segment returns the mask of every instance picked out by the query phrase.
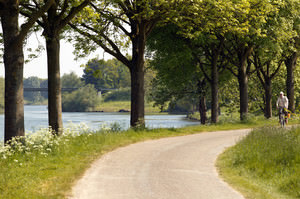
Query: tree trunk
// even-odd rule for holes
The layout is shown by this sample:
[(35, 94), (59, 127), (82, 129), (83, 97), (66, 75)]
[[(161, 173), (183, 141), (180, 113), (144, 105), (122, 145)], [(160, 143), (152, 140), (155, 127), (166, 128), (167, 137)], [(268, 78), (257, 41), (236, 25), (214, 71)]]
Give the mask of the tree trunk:
[(247, 116), (248, 112), (248, 77), (246, 73), (246, 63), (244, 62), (239, 68), (238, 80), (239, 82), (240, 100), (240, 120), (245, 120)]
[(253, 46), (244, 47), (246, 46), (242, 47), (241, 46), (241, 51), (238, 52), (239, 65), (238, 70), (238, 76), (240, 95), (240, 120), (244, 120), (247, 118), (248, 110), (248, 72), (250, 65), (247, 66), (247, 61), (249, 57), (253, 51)]
[(285, 60), (285, 64), (287, 69), (286, 88), (287, 92), (287, 96), (289, 100), (289, 105), (288, 109), (294, 113), (295, 111), (295, 105), (294, 88), (294, 71), (296, 67), (298, 55), (297, 52), (294, 52), (290, 57)]
[(51, 37), (47, 34), (46, 43), (47, 52), (48, 74), (48, 114), (49, 126), (51, 127), (55, 134), (60, 134), (63, 126), (62, 121), (62, 110), (61, 93), (60, 70), (59, 55), (60, 47), (60, 43), (59, 38), (55, 36)]
[(202, 125), (206, 124), (207, 117), (207, 113), (206, 100), (205, 95), (201, 95), (200, 97), (199, 106), (200, 120), (201, 124), (204, 124)]
[(3, 31), (4, 49), (4, 55), (5, 77), (5, 135), (4, 140), (6, 142), (17, 136), (24, 136), (24, 109), (23, 86), (23, 66), (24, 62), (23, 45), (23, 40), (17, 39), (19, 33), (18, 16), (18, 5), (14, 5), (13, 8), (6, 12), (1, 16), (1, 22)]
[(265, 86), (264, 84), (265, 94), (266, 103), (265, 106), (265, 117), (269, 119), (270, 118), (272, 117), (272, 83), (270, 78), (269, 78), (265, 80)]
[(141, 62), (135, 69), (131, 70), (131, 114), (130, 123), (131, 127), (143, 127), (145, 126), (144, 115), (144, 69), (141, 65)]
[(132, 42), (133, 44), (132, 63), (130, 68), (131, 78), (131, 116), (130, 123), (131, 127), (143, 127), (145, 126), (144, 115), (144, 92), (145, 94), (144, 87), (144, 57), (146, 37), (145, 30), (145, 25), (141, 24), (139, 24), (137, 28), (138, 33), (135, 37)]
[(218, 86), (218, 69), (217, 64), (218, 54), (214, 59), (212, 64), (212, 68), (211, 85), (211, 92), (212, 96), (211, 109), (211, 122), (213, 123), (217, 123), (218, 121)]

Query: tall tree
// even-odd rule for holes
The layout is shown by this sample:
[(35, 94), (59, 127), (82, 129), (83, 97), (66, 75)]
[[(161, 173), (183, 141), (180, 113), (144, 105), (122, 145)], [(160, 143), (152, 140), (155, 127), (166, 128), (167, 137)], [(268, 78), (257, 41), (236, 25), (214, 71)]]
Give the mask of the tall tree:
[(54, 0), (45, 1), (45, 3), (35, 10), (25, 23), (19, 27), (19, 1), (15, 0), (0, 0), (0, 11), (1, 23), (3, 32), (4, 52), (5, 80), (5, 142), (6, 142), (17, 136), (24, 136), (24, 110), (23, 87), (23, 74), (24, 56), (23, 49), (24, 41), (28, 33), (40, 16), (41, 18), (54, 2)]
[(256, 68), (258, 77), (265, 91), (265, 107), (264, 109), (265, 117), (268, 118), (272, 117), (272, 81), (278, 73), (281, 66), (284, 60), (283, 56), (284, 57), (288, 52), (290, 41), (293, 40), (295, 33), (293, 26), (290, 25), (294, 23), (294, 19), (290, 17), (288, 13), (284, 11), (287, 5), (286, 2), (275, 7), (280, 11), (274, 12), (269, 14), (265, 24), (262, 26), (262, 30), (263, 34), (257, 37), (255, 42), (256, 46), (254, 50), (253, 57), (254, 61), (253, 62)]
[(272, 116), (272, 81), (279, 71), (280, 68), (282, 64), (282, 62), (280, 59), (277, 63), (273, 58), (269, 59), (264, 59), (265, 54), (260, 54), (256, 52), (255, 52), (253, 56), (254, 56), (254, 65), (256, 68), (258, 78), (260, 81), (264, 89), (265, 93), (265, 101), (264, 114), (266, 118), (271, 118)]
[(291, 25), (292, 23), (292, 27), (294, 31), (294, 35), (293, 38), (291, 38), (289, 43), (290, 47), (284, 53), (285, 60), (284, 60), (287, 72), (286, 85), (287, 96), (289, 100), (289, 105), (288, 109), (293, 112), (295, 112), (295, 87), (294, 89), (295, 83), (294, 72), (296, 67), (300, 52), (300, 3), (299, 1), (291, 0), (285, 0), (285, 5), (287, 5), (280, 10), (280, 14), (284, 16)]
[(203, 53), (199, 53), (199, 49), (194, 51), (198, 53), (194, 55), (198, 61), (198, 63), (206, 79), (210, 84), (211, 90), (211, 122), (213, 123), (217, 123), (218, 121), (219, 109), (219, 74), (220, 70), (224, 69), (225, 66), (221, 64), (223, 64), (221, 58), (221, 56), (223, 52), (223, 46), (225, 38), (223, 36), (219, 35), (216, 37), (211, 38), (212, 35), (203, 33), (201, 41), (206, 41), (199, 45), (202, 52)]
[[(104, 51), (112, 55), (128, 67), (131, 75), (131, 114), (130, 125), (133, 127), (145, 125), (144, 118), (144, 75), (145, 71), (144, 62), (145, 45), (148, 35), (156, 24), (167, 19), (172, 17), (171, 14), (175, 7), (178, 6), (179, 1), (188, 5), (189, 1), (160, 0), (156, 1), (146, 0), (116, 0), (112, 1), (94, 2), (81, 16), (77, 17), (77, 22), (70, 26), (86, 38), (78, 37), (77, 48), (83, 51), (94, 50), (96, 44), (105, 50)], [(131, 49), (131, 53), (127, 54), (128, 53), (126, 49)], [(86, 44), (92, 44), (89, 46)]]
[(256, 46), (255, 42), (257, 37), (263, 36), (265, 32), (263, 30), (265, 24), (269, 17), (273, 17), (278, 11), (278, 6), (282, 2), (271, 2), (267, 0), (240, 1), (244, 4), (240, 8), (235, 11), (236, 15), (235, 16), (237, 21), (248, 24), (247, 28), (240, 32), (233, 32), (232, 34), (228, 34), (227, 41), (225, 47), (227, 52), (226, 53), (227, 57), (230, 62), (230, 67), (227, 68), (237, 77), (239, 85), (240, 97), (240, 119), (243, 120), (247, 118), (248, 110), (248, 86), (249, 76), (255, 71), (251, 71), (251, 63), (249, 59), (253, 51)]
[[(37, 20), (38, 25), (43, 28), (43, 35), (46, 40), (47, 59), (48, 71), (48, 115), (49, 125), (56, 134), (60, 133), (63, 126), (62, 121), (62, 113), (61, 92), (60, 69), (60, 58), (59, 54), (60, 50), (60, 42), (61, 36), (65, 29), (67, 25), (75, 16), (79, 12), (92, 1), (90, 0), (55, 0), (55, 4), (53, 4), (47, 12), (47, 14), (42, 15), (41, 19)], [(21, 13), (26, 17), (30, 17), (35, 10), (40, 7), (41, 2), (39, 1), (28, 2), (23, 0)]]
[[(173, 22), (182, 27), (181, 32), (187, 37), (195, 41), (201, 40), (201, 37), (205, 37), (205, 39), (202, 38), (201, 47), (204, 53), (197, 56), (205, 57), (206, 64), (201, 64), (204, 74), (208, 73), (204, 71), (209, 71), (210, 75), (204, 75), (210, 83), (212, 92), (212, 122), (218, 122), (218, 105), (219, 101), (218, 96), (219, 70), (221, 66), (220, 64), (221, 58), (224, 53), (224, 45), (228, 40), (227, 36), (229, 33), (242, 35), (249, 31), (249, 24), (247, 19), (251, 5), (251, 1), (238, 1), (226, 0), (220, 1), (202, 0), (194, 1), (193, 6), (188, 7), (182, 15), (184, 16), (177, 22)], [(203, 62), (200, 58), (199, 63)]]
[(286, 67), (287, 72), (286, 85), (287, 96), (289, 100), (289, 105), (288, 109), (292, 112), (294, 113), (295, 111), (295, 87), (294, 72), (296, 68), (299, 55), (299, 51), (300, 47), (296, 47), (299, 49), (295, 51), (289, 56), (287, 57), (286, 58), (284, 62)]
[(178, 35), (179, 27), (173, 24), (167, 24), (169, 25), (155, 28), (150, 37), (147, 43), (148, 54), (152, 54), (150, 63), (152, 68), (156, 69), (157, 74), (153, 84), (151, 95), (156, 104), (162, 106), (167, 102), (174, 100), (179, 100), (188, 96), (192, 99), (196, 98), (199, 103), (198, 107), (199, 107), (201, 125), (207, 123), (207, 117), (206, 96), (208, 92), (207, 81), (199, 67), (198, 58), (205, 53), (199, 53), (199, 47), (191, 44), (192, 40), (186, 38), (179, 34)]

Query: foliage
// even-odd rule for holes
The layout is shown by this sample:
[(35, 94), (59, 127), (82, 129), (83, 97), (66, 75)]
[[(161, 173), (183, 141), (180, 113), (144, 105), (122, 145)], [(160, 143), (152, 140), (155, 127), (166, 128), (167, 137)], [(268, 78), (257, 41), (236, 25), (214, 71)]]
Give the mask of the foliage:
[(72, 72), (68, 74), (64, 74), (61, 78), (61, 87), (64, 88), (79, 88), (83, 86), (83, 83), (80, 77), (79, 77), (73, 72)]
[[(300, 198), (300, 183), (299, 179), (300, 171), (300, 128), (293, 128), (290, 130), (285, 130), (278, 128), (270, 127), (266, 127), (261, 129), (256, 129), (243, 139), (235, 146), (226, 151), (222, 158), (221, 170), (228, 169), (236, 175), (241, 176), (238, 178), (243, 178), (247, 183), (242, 183), (238, 186), (242, 186), (245, 184), (259, 190), (254, 191), (262, 195), (258, 197), (259, 194), (252, 195), (250, 198), (264, 198), (269, 195), (272, 198), (277, 198), (275, 196), (278, 192), (285, 195), (278, 198)], [(275, 192), (273, 197), (271, 193)]]
[(115, 59), (108, 60), (106, 61), (102, 59), (103, 60), (95, 59), (97, 58), (90, 60), (89, 61), (85, 67), (83, 76), (82, 78), (86, 84), (92, 84), (94, 85), (96, 89), (107, 88), (122, 88), (129, 87), (130, 85), (130, 74), (127, 68), (120, 62)]
[(193, 112), (197, 111), (195, 110), (197, 106), (198, 102), (197, 100), (189, 97), (185, 97), (171, 101), (170, 102), (168, 106), (167, 111), (171, 113), (187, 113)]
[(64, 93), (62, 97), (62, 110), (66, 112), (78, 112), (91, 111), (97, 106), (98, 100), (98, 93), (94, 86), (89, 84), (77, 90), (70, 93)]
[(226, 109), (226, 114), (231, 115), (237, 111), (239, 107), (239, 91), (237, 79), (233, 78), (231, 79), (230, 79), (225, 83), (222, 85), (219, 91), (220, 98), (219, 96), (220, 103), (220, 107), (224, 107), (228, 109)]
[(123, 89), (119, 89), (115, 91), (112, 91), (106, 94), (104, 94), (104, 102), (113, 101), (130, 101), (131, 96), (130, 95), (130, 88), (127, 88)]
[(168, 102), (177, 100), (187, 96), (195, 98), (199, 89), (200, 89), (197, 84), (198, 80), (202, 78), (201, 73), (193, 61), (193, 49), (189, 48), (189, 43), (181, 36), (177, 34), (178, 28), (175, 24), (168, 24), (170, 25), (155, 28), (149, 38), (147, 44), (148, 53), (151, 54), (150, 66), (156, 71), (156, 75), (152, 82), (152, 86), (149, 99), (155, 102), (155, 105), (163, 108)]
[(145, 43), (150, 33), (157, 23), (163, 22), (173, 17), (174, 13), (179, 3), (187, 4), (190, 3), (185, 1), (163, 0), (152, 1), (144, 0), (136, 0), (128, 1), (119, 0), (115, 1), (96, 1), (91, 3), (91, 6), (86, 9), (74, 20), (74, 24), (69, 25), (79, 33), (75, 35), (76, 45), (76, 52), (80, 55), (85, 55), (96, 49), (95, 46), (100, 46), (103, 50), (116, 58), (129, 68), (131, 76), (131, 101), (132, 105), (130, 122), (131, 126), (144, 125), (144, 107), (145, 93), (144, 84), (145, 58)]
[[(188, 6), (182, 7), (176, 20), (172, 20), (173, 25), (168, 24), (167, 26), (154, 29), (153, 33), (148, 42), (148, 48), (152, 51), (150, 54), (153, 61), (150, 63), (159, 71), (154, 82), (151, 95), (153, 100), (159, 105), (163, 107), (165, 103), (173, 97), (175, 92), (180, 90), (180, 83), (184, 81), (183, 86), (193, 84), (196, 89), (197, 80), (193, 75), (198, 78), (203, 76), (197, 68), (197, 64), (190, 61), (197, 58), (203, 66), (204, 70), (210, 74), (209, 64), (214, 61), (214, 54), (213, 47), (217, 46), (220, 38), (224, 39), (225, 50), (221, 51), (222, 59), (218, 63), (221, 68), (225, 66), (240, 80), (235, 82), (228, 73), (220, 74), (220, 104), (224, 106), (230, 107), (232, 113), (235, 110), (240, 102), (238, 98), (239, 94), (237, 85), (241, 82), (248, 82), (249, 77), (249, 101), (250, 111), (255, 112), (259, 110), (265, 110), (266, 98), (263, 94), (266, 87), (266, 83), (260, 80), (272, 78), (272, 85), (273, 93), (277, 93), (281, 90), (285, 91), (285, 69), (280, 66), (285, 57), (289, 56), (291, 51), (287, 49), (295, 49), (295, 41), (299, 34), (299, 9), (299, 2), (292, 0), (279, 1), (234, 1), (228, 0), (219, 2), (219, 1), (202, 0), (200, 1), (194, 1)], [(258, 77), (251, 76), (255, 71), (253, 67), (253, 63), (257, 66), (256, 70), (261, 72), (256, 74), (264, 74)], [(272, 102), (276, 103), (277, 95), (272, 95)], [(180, 70), (182, 66), (185, 71), (191, 70), (188, 75)], [(194, 90), (189, 87), (190, 91), (195, 92)], [(242, 76), (241, 70), (245, 72)], [(256, 52), (252, 54), (252, 49)], [(260, 81), (264, 85), (259, 85)], [(242, 70), (241, 65), (245, 66)], [(190, 47), (190, 51), (186, 50)], [(173, 78), (173, 82), (169, 80)], [(244, 79), (241, 81), (243, 75)]]
[[(142, 29), (146, 37), (148, 36), (154, 26), (158, 23), (162, 23), (175, 17), (176, 7), (184, 4), (188, 5), (190, 3), (185, 1), (161, 0), (155, 1), (155, 3), (151, 3), (147, 0), (139, 0), (127, 1), (120, 0), (116, 1), (109, 1), (93, 2), (90, 7), (86, 7), (82, 13), (73, 20), (72, 28), (83, 36), (77, 35), (70, 37), (70, 40), (76, 40), (75, 46), (76, 48), (75, 52), (78, 57), (82, 57), (97, 49), (95, 46), (99, 46), (116, 58), (128, 67), (131, 68), (131, 62), (134, 55), (129, 53), (131, 47), (136, 48), (135, 43), (133, 47), (133, 44), (140, 35)], [(132, 53), (136, 53), (135, 52), (132, 48)], [(140, 29), (136, 28), (140, 25)]]

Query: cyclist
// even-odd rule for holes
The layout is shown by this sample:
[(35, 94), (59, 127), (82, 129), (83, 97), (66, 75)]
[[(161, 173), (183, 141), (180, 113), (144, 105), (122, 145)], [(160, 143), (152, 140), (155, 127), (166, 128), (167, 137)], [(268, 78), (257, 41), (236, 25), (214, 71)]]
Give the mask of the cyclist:
[(280, 115), (281, 111), (283, 111), (285, 115), (286, 120), (285, 118), (286, 125), (287, 123), (287, 117), (288, 111), (287, 113), (288, 104), (289, 102), (287, 97), (283, 95), (285, 94), (281, 91), (276, 103), (276, 106), (279, 112), (279, 121), (280, 119)]

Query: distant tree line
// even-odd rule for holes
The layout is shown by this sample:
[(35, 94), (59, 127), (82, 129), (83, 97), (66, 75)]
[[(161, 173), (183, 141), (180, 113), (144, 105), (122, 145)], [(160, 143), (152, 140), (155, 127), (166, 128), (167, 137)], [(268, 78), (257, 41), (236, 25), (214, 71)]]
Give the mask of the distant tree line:
[[(64, 74), (61, 78), (61, 84), (62, 88), (80, 88), (76, 91), (70, 92), (66, 92), (62, 93), (62, 111), (85, 111), (92, 110), (97, 104), (97, 90), (104, 89), (111, 89), (130, 88), (130, 75), (128, 69), (115, 59), (107, 60), (91, 59), (87, 64), (83, 72), (82, 78), (72, 72), (68, 74)], [(30, 104), (38, 104), (45, 103), (48, 99), (48, 92), (39, 92), (24, 92), (25, 103)], [(48, 80), (39, 78), (34, 76), (32, 77), (24, 78), (24, 88), (48, 88)], [(125, 96), (126, 100), (130, 100), (130, 96), (122, 94), (115, 99), (110, 100), (118, 100)]]

